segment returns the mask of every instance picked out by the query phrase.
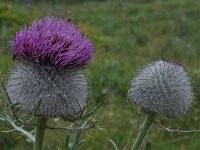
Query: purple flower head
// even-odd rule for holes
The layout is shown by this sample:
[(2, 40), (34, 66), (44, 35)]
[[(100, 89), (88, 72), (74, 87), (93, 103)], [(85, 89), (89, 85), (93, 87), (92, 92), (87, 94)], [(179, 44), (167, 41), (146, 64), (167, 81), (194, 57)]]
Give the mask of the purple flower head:
[(94, 48), (92, 43), (84, 36), (82, 34), (73, 24), (66, 20), (57, 19), (53, 17), (47, 17), (40, 20), (36, 20), (27, 28), (21, 29), (11, 41), (11, 48), (13, 53), (16, 58), (20, 60), (25, 59), (33, 61), (42, 65), (46, 65), (55, 68), (62, 68), (66, 67), (71, 68), (77, 66), (82, 66), (88, 63), (91, 59), (91, 55)]

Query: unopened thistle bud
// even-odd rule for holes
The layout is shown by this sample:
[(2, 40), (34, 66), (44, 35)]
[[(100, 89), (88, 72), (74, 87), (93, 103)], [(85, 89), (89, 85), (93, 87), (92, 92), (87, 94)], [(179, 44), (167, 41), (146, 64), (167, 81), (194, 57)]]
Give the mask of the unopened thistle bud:
[[(18, 32), (15, 37), (11, 41), (11, 48), (17, 62), (9, 77), (7, 88), (8, 94), (12, 102), (17, 102), (21, 103), (21, 110), (22, 110), (28, 113), (33, 113), (37, 115), (52, 117), (62, 117), (74, 115), (80, 112), (86, 104), (87, 92), (87, 81), (84, 74), (84, 67), (91, 59), (91, 55), (94, 48), (92, 43), (71, 23), (66, 20), (57, 19), (52, 17), (47, 17), (43, 19), (34, 21), (28, 28), (25, 28)], [(41, 103), (39, 107), (36, 111), (36, 108), (41, 99)]]
[(181, 116), (188, 109), (191, 104), (193, 95), (192, 90), (190, 79), (188, 75), (182, 66), (176, 62), (170, 61), (159, 60), (151, 63), (145, 66), (135, 77), (130, 83), (130, 87), (128, 91), (128, 95), (130, 99), (134, 101), (137, 105), (144, 109), (148, 111), (155, 112), (167, 117), (176, 118)]

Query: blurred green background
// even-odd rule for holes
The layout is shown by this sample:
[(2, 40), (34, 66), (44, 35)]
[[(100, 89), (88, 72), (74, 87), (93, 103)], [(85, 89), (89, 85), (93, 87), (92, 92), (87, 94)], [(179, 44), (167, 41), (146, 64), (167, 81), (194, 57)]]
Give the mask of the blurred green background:
[[(46, 16), (55, 16), (63, 18), (71, 18), (78, 28), (86, 34), (93, 41), (95, 48), (93, 55), (93, 60), (86, 69), (86, 73), (89, 79), (89, 87), (88, 108), (92, 108), (104, 99), (108, 100), (105, 105), (96, 113), (97, 124), (104, 129), (91, 129), (83, 134), (84, 143), (80, 147), (81, 150), (110, 150), (114, 149), (107, 138), (113, 139), (121, 150), (125, 145), (129, 150), (132, 140), (138, 133), (137, 122), (134, 122), (137, 117), (130, 110), (127, 103), (127, 91), (130, 80), (137, 70), (150, 61), (162, 58), (171, 59), (175, 59), (182, 63), (191, 76), (194, 92), (194, 100), (192, 106), (184, 116), (178, 119), (169, 119), (158, 117), (164, 125), (168, 127), (183, 129), (200, 129), (200, 61), (200, 0), (97, 0), (50, 0), (23, 1), (21, 0), (1, 0), (0, 5), (0, 72), (6, 75), (8, 71), (12, 68), (13, 63), (12, 56), (9, 49), (9, 40), (21, 27), (25, 27), (35, 19)], [(147, 138), (152, 142), (152, 150), (199, 150), (200, 144), (200, 133), (177, 134), (167, 133), (158, 127), (153, 126)], [(18, 134), (14, 133), (0, 133), (0, 150), (25, 150), (32, 149), (32, 145)], [(65, 146), (66, 134), (55, 130), (51, 131), (47, 130), (47, 134), (45, 144), (45, 150), (48, 147), (53, 150), (59, 149), (64, 150)], [(1, 130), (12, 129), (0, 121)]]

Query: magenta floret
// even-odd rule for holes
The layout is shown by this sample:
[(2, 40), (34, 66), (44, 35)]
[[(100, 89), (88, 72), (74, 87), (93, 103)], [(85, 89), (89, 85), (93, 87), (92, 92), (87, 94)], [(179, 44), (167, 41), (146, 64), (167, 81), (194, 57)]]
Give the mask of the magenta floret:
[(91, 54), (94, 49), (93, 45), (87, 38), (87, 37), (82, 35), (82, 34), (73, 24), (66, 20), (57, 19), (53, 17), (47, 17), (40, 20), (36, 20), (27, 28), (22, 29), (17, 33), (15, 37), (11, 39), (11, 49), (14, 55), (18, 59), (27, 59), (43, 65), (47, 65), (56, 68), (70, 67), (81, 66), (87, 64), (91, 59)]

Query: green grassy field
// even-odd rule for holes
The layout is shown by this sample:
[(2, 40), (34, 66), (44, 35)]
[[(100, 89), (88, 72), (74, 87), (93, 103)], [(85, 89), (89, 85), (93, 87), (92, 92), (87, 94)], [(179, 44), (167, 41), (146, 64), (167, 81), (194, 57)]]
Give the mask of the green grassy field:
[[(36, 18), (47, 16), (55, 16), (65, 18), (70, 17), (81, 30), (93, 41), (95, 48), (93, 55), (93, 60), (86, 69), (90, 87), (88, 101), (88, 108), (92, 108), (105, 98), (108, 102), (97, 112), (96, 117), (98, 121), (97, 125), (104, 129), (95, 128), (85, 132), (82, 138), (85, 140), (79, 149), (84, 150), (109, 150), (114, 149), (111, 143), (106, 139), (109, 138), (116, 142), (120, 150), (126, 145), (128, 150), (134, 137), (137, 135), (138, 129), (134, 121), (136, 117), (129, 109), (127, 102), (127, 91), (130, 80), (136, 71), (145, 64), (161, 58), (170, 59), (175, 59), (182, 63), (191, 76), (194, 88), (194, 100), (192, 106), (186, 114), (179, 119), (168, 119), (160, 117), (162, 123), (168, 127), (184, 129), (200, 129), (200, 105), (199, 101), (200, 97), (200, 65), (199, 61), (200, 57), (200, 1), (194, 0), (152, 0), (148, 2), (144, 0), (142, 1), (137, 0), (129, 1), (115, 1), (104, 0), (100, 1), (88, 1), (84, 3), (77, 2), (63, 3), (62, 4), (56, 3), (52, 4), (48, 3), (12, 3), (8, 1), (0, 2), (0, 38), (1, 42), (0, 47), (0, 72), (5, 75), (12, 67), (13, 62), (12, 57), (9, 51), (9, 39), (15, 35), (16, 31), (32, 22)], [(199, 150), (200, 144), (200, 133), (176, 134), (170, 134), (165, 132), (157, 126), (153, 126), (149, 134), (148, 139), (152, 141), (152, 150)], [(22, 138), (17, 134), (0, 133), (0, 150), (24, 150), (31, 149), (32, 145)], [(49, 145), (52, 150), (60, 148), (61, 150), (65, 150), (65, 140), (66, 134), (57, 131), (47, 130), (46, 147)], [(2, 130), (7, 129), (3, 123), (0, 123)]]

